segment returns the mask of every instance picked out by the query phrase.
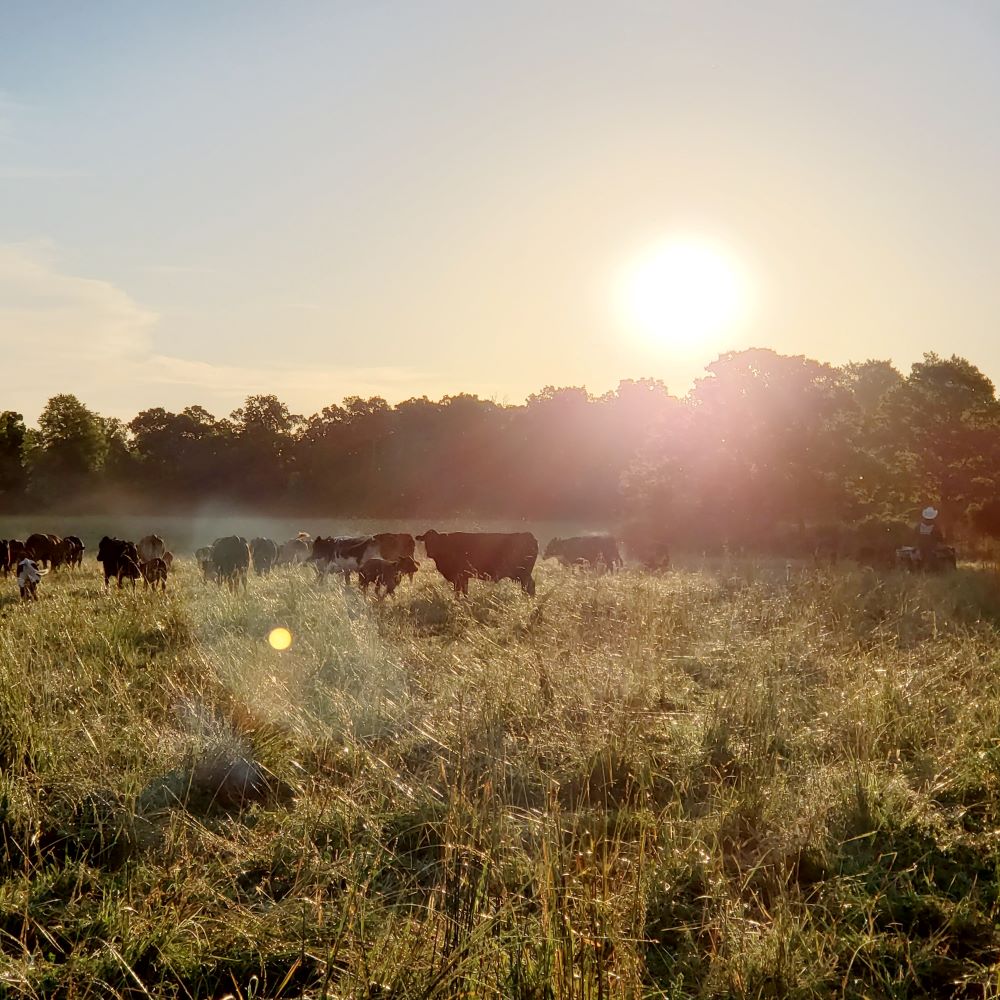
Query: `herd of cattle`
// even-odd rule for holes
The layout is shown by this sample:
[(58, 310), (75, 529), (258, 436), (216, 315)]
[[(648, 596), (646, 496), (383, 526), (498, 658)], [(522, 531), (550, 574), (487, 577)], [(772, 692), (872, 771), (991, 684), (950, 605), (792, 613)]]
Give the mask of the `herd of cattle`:
[[(471, 578), (496, 582), (507, 578), (517, 582), (529, 596), (535, 593), (533, 572), (540, 548), (532, 533), (442, 532), (430, 530), (421, 535), (382, 533), (360, 536), (311, 537), (304, 532), (280, 545), (271, 539), (258, 537), (251, 540), (235, 535), (219, 538), (210, 546), (198, 549), (195, 554), (204, 579), (234, 589), (246, 585), (250, 571), (266, 576), (275, 565), (312, 564), (320, 580), (332, 573), (343, 573), (347, 584), (356, 572), (363, 592), (374, 584), (375, 596), (392, 594), (404, 576), (411, 578), (417, 572), (416, 543), (422, 542), (427, 556), (458, 594), (467, 594)], [(5, 576), (15, 570), (22, 599), (35, 599), (41, 577), (62, 566), (81, 567), (86, 546), (79, 537), (35, 533), (24, 540), (0, 540), (0, 566)], [(121, 589), (127, 579), (134, 587), (140, 578), (146, 587), (165, 589), (174, 557), (161, 537), (151, 533), (137, 542), (103, 536), (95, 556), (103, 569), (105, 588), (113, 578)], [(609, 534), (550, 540), (543, 558), (555, 558), (564, 563), (614, 570), (623, 564), (617, 541)]]
[[(394, 592), (403, 576), (411, 577), (417, 572), (416, 545), (420, 542), (442, 576), (452, 584), (456, 593), (467, 594), (469, 581), (474, 578), (496, 582), (507, 578), (516, 581), (530, 595), (535, 593), (533, 571), (538, 555), (538, 541), (532, 533), (440, 532), (430, 530), (421, 535), (385, 532), (361, 536), (311, 537), (304, 532), (280, 545), (270, 539), (233, 536), (217, 539), (212, 546), (198, 549), (195, 554), (205, 578), (233, 588), (246, 583), (251, 567), (262, 576), (279, 564), (311, 563), (321, 580), (332, 573), (342, 573), (347, 583), (356, 572), (363, 591), (374, 585), (376, 594)], [(553, 540), (544, 554), (569, 562), (579, 562), (613, 568), (622, 565), (616, 541), (609, 536)]]
[[(427, 556), (458, 594), (467, 594), (470, 579), (516, 581), (529, 596), (535, 593), (533, 571), (539, 552), (538, 541), (532, 533), (442, 532), (430, 530), (420, 535), (386, 532), (360, 536), (311, 536), (303, 532), (281, 544), (269, 538), (232, 535), (221, 538), (194, 553), (204, 578), (235, 589), (246, 585), (250, 571), (266, 576), (277, 565), (311, 564), (320, 579), (342, 572), (347, 583), (356, 572), (363, 591), (374, 585), (376, 595), (392, 594), (404, 576), (411, 578), (417, 572), (416, 545), (422, 543)], [(80, 568), (86, 548), (80, 537), (35, 533), (23, 541), (0, 539), (0, 567), (5, 577), (14, 570), (23, 599), (35, 598), (42, 576), (61, 567)], [(105, 588), (115, 579), (120, 589), (127, 581), (165, 590), (174, 557), (161, 537), (150, 533), (137, 542), (104, 536), (99, 542), (96, 559), (103, 567)], [(554, 558), (568, 565), (581, 565), (613, 571), (623, 565), (617, 540), (609, 534), (550, 539), (542, 558)], [(956, 553), (953, 547), (939, 545), (930, 560), (913, 547), (900, 547), (878, 560), (874, 549), (859, 549), (857, 562), (877, 568), (900, 568), (938, 571), (956, 568)], [(647, 568), (666, 568), (671, 560), (665, 545), (646, 545), (641, 553), (633, 552)], [(818, 546), (814, 555), (817, 564), (836, 561), (837, 551)]]

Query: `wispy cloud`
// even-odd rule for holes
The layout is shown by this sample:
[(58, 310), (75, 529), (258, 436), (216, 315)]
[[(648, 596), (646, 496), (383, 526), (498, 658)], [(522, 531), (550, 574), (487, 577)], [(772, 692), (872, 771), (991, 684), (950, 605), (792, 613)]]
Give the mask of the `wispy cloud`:
[(295, 409), (311, 411), (349, 395), (385, 395), (394, 400), (425, 389), (438, 378), (435, 374), (396, 367), (308, 368), (294, 365), (252, 366), (214, 363), (157, 352), (153, 338), (158, 317), (111, 282), (63, 273), (51, 248), (41, 245), (0, 245), (0, 341), (4, 348), (6, 372), (5, 401), (33, 420), (47, 397), (59, 392), (73, 392), (104, 414), (128, 417), (149, 406), (183, 406), (197, 401), (220, 413), (227, 412), (252, 393), (277, 393)]

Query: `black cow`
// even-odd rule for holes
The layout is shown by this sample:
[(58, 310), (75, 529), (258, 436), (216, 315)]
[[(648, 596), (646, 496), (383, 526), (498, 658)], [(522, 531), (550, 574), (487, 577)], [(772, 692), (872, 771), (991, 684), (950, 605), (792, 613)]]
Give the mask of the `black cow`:
[(249, 543), (241, 536), (228, 536), (219, 539), (213, 544), (211, 552), (211, 562), (215, 572), (216, 579), (219, 584), (226, 583), (231, 591), (235, 591), (239, 584), (246, 588), (251, 559)]
[(592, 566), (603, 565), (611, 570), (624, 565), (620, 555), (617, 540), (611, 535), (595, 535), (593, 536), (578, 536), (567, 538), (553, 538), (548, 544), (544, 553), (544, 558), (555, 558), (566, 564), (588, 564)]
[[(103, 567), (105, 588), (107, 588), (111, 577), (119, 578), (119, 568), (122, 561), (127, 559), (134, 563), (138, 566), (139, 560), (138, 552), (135, 543), (130, 541), (105, 536), (100, 540), (97, 555), (97, 561), (101, 563)], [(119, 579), (119, 588), (122, 581)]]
[(331, 572), (343, 572), (349, 585), (351, 573), (359, 571), (362, 565), (370, 559), (381, 557), (379, 549), (372, 535), (352, 537), (342, 536), (324, 538), (320, 536), (314, 540), (311, 554), (308, 561), (314, 563), (318, 575), (321, 579)]
[(25, 542), (15, 539), (7, 540), (8, 554), (8, 566), (10, 570), (16, 571), (17, 566), (23, 559), (30, 558)]
[(442, 533), (430, 530), (416, 538), (424, 543), (428, 557), (433, 559), (438, 570), (455, 588), (456, 593), (468, 594), (468, 580), (474, 577), (495, 582), (506, 578), (517, 580), (528, 595), (535, 595), (535, 585), (532, 574), (538, 553), (538, 542), (532, 533), (472, 533), (462, 532)]
[(33, 533), (27, 538), (25, 545), (30, 558), (41, 566), (51, 564), (58, 565), (60, 556), (59, 550), (61, 539), (54, 535), (38, 533)]
[(267, 575), (277, 561), (279, 552), (277, 543), (270, 539), (258, 537), (253, 539), (250, 544), (252, 559), (255, 572), (259, 575)]
[(10, 559), (10, 544), (8, 540), (4, 539), (0, 539), (0, 570), (6, 578), (11, 568)]
[(85, 550), (85, 545), (79, 536), (70, 535), (63, 537), (63, 543), (66, 548), (67, 554), (66, 560), (67, 564), (74, 568), (78, 568), (82, 567)]
[(372, 558), (365, 561), (359, 569), (359, 583), (362, 591), (367, 593), (368, 586), (374, 583), (377, 597), (381, 588), (385, 588), (386, 596), (391, 595), (398, 585), (403, 574), (411, 578), (418, 570), (419, 564), (409, 556), (401, 556), (397, 559), (391, 560), (379, 558)]

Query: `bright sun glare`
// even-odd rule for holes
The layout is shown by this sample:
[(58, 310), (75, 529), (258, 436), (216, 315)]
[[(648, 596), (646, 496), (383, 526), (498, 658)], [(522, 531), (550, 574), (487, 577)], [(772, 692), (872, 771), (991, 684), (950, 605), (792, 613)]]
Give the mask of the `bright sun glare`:
[(739, 263), (723, 249), (706, 242), (686, 239), (676, 239), (657, 245), (633, 262), (624, 273), (621, 292), (628, 323), (651, 339), (674, 348), (702, 348), (732, 332), (745, 321), (750, 307), (748, 281)]

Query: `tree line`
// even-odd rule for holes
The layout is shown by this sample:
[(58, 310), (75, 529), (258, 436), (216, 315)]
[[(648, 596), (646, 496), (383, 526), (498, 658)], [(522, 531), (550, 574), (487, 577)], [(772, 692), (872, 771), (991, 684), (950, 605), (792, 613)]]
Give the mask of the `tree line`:
[(93, 412), (72, 394), (51, 397), (33, 429), (14, 411), (0, 413), (0, 505), (8, 513), (45, 505), (82, 512), (114, 498), (150, 509), (180, 511), (215, 500), (250, 509), (332, 516), (568, 519), (622, 526), (703, 544), (765, 545), (783, 534), (845, 530), (884, 532), (913, 520), (922, 505), (933, 503), (951, 529), (1000, 534), (1000, 406), (993, 383), (966, 359), (927, 354), (904, 374), (887, 361), (873, 360), (839, 366), (761, 348), (721, 355), (682, 399), (656, 379), (625, 380), (612, 392), (595, 396), (580, 387), (548, 387), (511, 406), (472, 395), (413, 398), (391, 405), (381, 398), (350, 397), (307, 417), (293, 413), (274, 395), (254, 395), (227, 417), (217, 417), (198, 405), (174, 413), (155, 406), (126, 422)]

